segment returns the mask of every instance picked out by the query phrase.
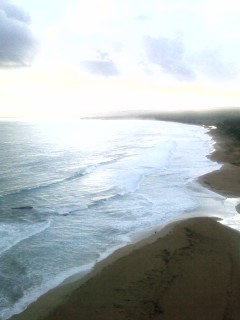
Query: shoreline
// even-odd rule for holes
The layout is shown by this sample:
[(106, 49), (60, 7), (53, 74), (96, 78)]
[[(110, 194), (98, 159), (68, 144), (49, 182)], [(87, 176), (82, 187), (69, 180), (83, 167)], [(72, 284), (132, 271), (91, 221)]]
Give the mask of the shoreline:
[[(240, 197), (240, 161), (239, 163), (240, 155), (240, 146), (236, 145), (232, 139), (228, 136), (219, 133), (214, 129), (210, 129), (208, 134), (210, 134), (215, 141), (214, 148), (216, 149), (209, 156), (210, 159), (222, 165), (223, 166), (219, 169), (206, 174), (198, 178), (198, 181), (205, 187), (225, 197), (230, 198), (236, 198)], [(237, 211), (240, 208), (237, 206)]]
[[(40, 318), (45, 320), (78, 319), (106, 319), (176, 319), (180, 320), (191, 319), (238, 319), (240, 315), (240, 302), (238, 284), (239, 284), (240, 274), (237, 270), (239, 263), (239, 257), (236, 253), (240, 239), (240, 233), (221, 224), (213, 217), (196, 217), (173, 222), (165, 226), (160, 231), (137, 242), (120, 249), (98, 263), (91, 272), (81, 279), (58, 287), (45, 294), (32, 304), (22, 313), (9, 319), (14, 320), (36, 320)], [(228, 139), (223, 143), (222, 137), (217, 137), (212, 128), (209, 133), (216, 140), (215, 151), (209, 156), (212, 160), (224, 164), (221, 168), (198, 178), (198, 182), (206, 188), (226, 197), (240, 197), (240, 183), (236, 176), (240, 177), (240, 167), (229, 162), (223, 156), (227, 148), (232, 149)], [(182, 298), (185, 293), (192, 300), (190, 304)], [(205, 288), (207, 282), (212, 283), (213, 289)], [(230, 279), (235, 279), (235, 283)]]

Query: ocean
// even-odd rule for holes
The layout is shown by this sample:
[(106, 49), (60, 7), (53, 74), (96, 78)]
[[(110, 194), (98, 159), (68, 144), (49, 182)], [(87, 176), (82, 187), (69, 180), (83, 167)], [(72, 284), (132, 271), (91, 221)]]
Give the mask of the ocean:
[(105, 257), (118, 248), (130, 243), (133, 237), (140, 233), (167, 223), (200, 208), (202, 199), (194, 182), (197, 177), (221, 167), (206, 157), (213, 151), (213, 143), (205, 128), (198, 126), (158, 121), (138, 120), (80, 120), (78, 121), (44, 121), (40, 122), (0, 121), (0, 288), (0, 319), (4, 320), (25, 309), (28, 304), (50, 289), (58, 285), (67, 278), (76, 274), (80, 276), (91, 270), (95, 263)]

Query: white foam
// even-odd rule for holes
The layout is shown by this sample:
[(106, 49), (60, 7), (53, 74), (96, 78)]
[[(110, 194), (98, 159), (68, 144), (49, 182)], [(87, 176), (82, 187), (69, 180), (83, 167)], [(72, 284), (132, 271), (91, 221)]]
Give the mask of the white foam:
[(26, 223), (1, 223), (0, 226), (0, 236), (1, 240), (0, 245), (0, 255), (13, 247), (22, 241), (27, 239), (35, 235), (40, 233), (50, 227), (50, 220), (47, 221), (32, 224)]
[(123, 158), (110, 164), (104, 165), (95, 170), (93, 178), (89, 177), (96, 184), (108, 186), (111, 188), (115, 188), (121, 196), (122, 195), (135, 192), (138, 188), (145, 176), (158, 172), (163, 171), (168, 164), (172, 154), (175, 147), (175, 142), (166, 142), (155, 146), (151, 148), (139, 148), (137, 152), (136, 152), (130, 156), (126, 156)]
[(236, 207), (240, 202), (240, 198), (227, 198), (224, 202), (224, 206), (226, 213), (229, 213), (222, 219), (221, 223), (222, 223), (231, 227), (232, 228), (237, 230), (240, 231), (240, 214), (236, 211)]
[[(31, 290), (26, 291), (21, 299), (10, 308), (5, 308), (1, 310), (0, 315), (0, 320), (5, 320), (11, 317), (24, 311), (30, 304), (38, 299), (42, 295), (66, 281), (67, 282), (70, 282), (73, 275), (78, 275), (78, 278), (82, 277), (94, 267), (94, 263), (89, 264), (78, 267), (76, 267), (61, 273), (53, 279), (48, 279), (40, 286), (36, 288), (32, 288)], [(71, 279), (68, 281), (66, 279)]]

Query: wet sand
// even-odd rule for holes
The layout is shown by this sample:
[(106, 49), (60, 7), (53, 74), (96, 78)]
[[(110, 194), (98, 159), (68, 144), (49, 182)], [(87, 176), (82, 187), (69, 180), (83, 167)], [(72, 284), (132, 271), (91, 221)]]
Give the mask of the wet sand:
[(210, 130), (210, 134), (216, 142), (214, 146), (215, 150), (209, 157), (212, 160), (222, 164), (222, 167), (218, 170), (209, 173), (199, 178), (199, 182), (203, 184), (206, 187), (224, 196), (229, 198), (240, 197), (240, 141), (239, 143), (235, 141), (230, 137), (221, 133), (217, 130)]
[[(98, 265), (86, 278), (53, 290), (39, 299), (39, 301), (33, 304), (21, 315), (13, 317), (13, 319), (35, 320), (39, 319), (52, 320), (73, 320), (78, 319), (85, 320), (113, 320), (157, 319), (170, 320), (220, 320), (235, 320), (240, 319), (240, 233), (223, 225), (213, 218), (197, 217), (172, 223), (159, 232), (137, 243), (119, 250)], [(200, 182), (207, 187), (227, 197), (240, 197), (240, 168), (237, 162), (240, 148), (214, 135), (214, 140), (220, 139), (216, 147), (216, 152), (211, 155), (212, 159), (225, 163), (222, 168), (200, 178)]]

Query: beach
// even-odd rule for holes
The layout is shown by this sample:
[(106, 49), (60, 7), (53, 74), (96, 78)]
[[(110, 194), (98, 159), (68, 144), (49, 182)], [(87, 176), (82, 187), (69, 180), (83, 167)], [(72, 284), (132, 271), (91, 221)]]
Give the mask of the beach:
[[(240, 266), (239, 253), (240, 233), (220, 223), (219, 219), (207, 217), (195, 217), (184, 220), (174, 222), (166, 226), (161, 230), (138, 242), (118, 250), (108, 258), (98, 263), (91, 273), (84, 278), (61, 286), (49, 292), (34, 303), (24, 312), (11, 318), (16, 320), (59, 319), (107, 319), (164, 319), (172, 320), (201, 319), (208, 320), (227, 319), (236, 320), (240, 318)], [(210, 129), (210, 133), (216, 142), (214, 152), (210, 156), (212, 160), (223, 164), (221, 169), (214, 171), (199, 178), (199, 182), (208, 188), (228, 198), (235, 198), (240, 197), (240, 171), (239, 162), (240, 146), (227, 136), (220, 134), (214, 129)]]

